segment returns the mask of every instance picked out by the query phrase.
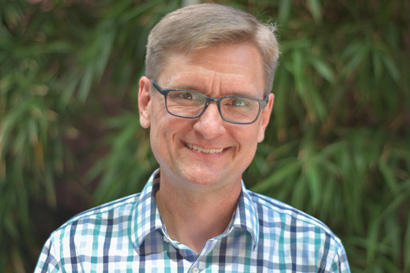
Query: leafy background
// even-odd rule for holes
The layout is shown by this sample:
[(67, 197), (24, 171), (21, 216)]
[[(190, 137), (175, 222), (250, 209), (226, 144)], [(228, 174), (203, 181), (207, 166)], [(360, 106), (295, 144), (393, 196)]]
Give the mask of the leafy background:
[[(230, 5), (251, 12), (264, 21), (277, 22), (282, 54), (273, 90), (276, 96), (274, 111), (265, 140), (260, 146), (254, 161), (244, 176), (247, 187), (286, 202), (315, 216), (329, 225), (344, 242), (353, 272), (410, 272), (410, 25), (410, 2), (403, 0), (390, 1), (378, 0), (348, 1), (318, 0), (213, 1)], [(150, 151), (147, 132), (139, 126), (137, 104), (137, 80), (144, 72), (143, 61), (147, 34), (156, 22), (166, 13), (188, 3), (188, 1), (142, 0), (28, 0), (0, 0), (0, 272), (32, 272), (43, 243), (51, 232), (73, 215), (88, 208), (141, 190), (147, 178), (157, 165)]]

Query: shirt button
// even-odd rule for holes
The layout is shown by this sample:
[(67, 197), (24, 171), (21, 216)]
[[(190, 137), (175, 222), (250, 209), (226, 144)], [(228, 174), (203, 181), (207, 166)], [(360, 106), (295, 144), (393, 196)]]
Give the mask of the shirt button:
[(198, 273), (199, 271), (199, 269), (195, 267), (194, 269), (193, 267), (192, 273)]

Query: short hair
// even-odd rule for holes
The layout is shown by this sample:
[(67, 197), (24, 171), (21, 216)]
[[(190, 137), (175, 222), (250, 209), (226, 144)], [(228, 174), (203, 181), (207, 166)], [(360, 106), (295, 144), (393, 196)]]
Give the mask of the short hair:
[(275, 36), (276, 26), (272, 24), (265, 24), (260, 22), (252, 15), (246, 12), (230, 7), (214, 4), (198, 4), (188, 6), (177, 10), (170, 13), (160, 20), (158, 24), (152, 29), (148, 37), (147, 50), (145, 63), (146, 65), (146, 76), (152, 79), (158, 79), (166, 62), (167, 54), (173, 51), (182, 52), (186, 54), (192, 51), (221, 44), (252, 43), (259, 49), (264, 65), (264, 90), (265, 94), (269, 93), (272, 89), (274, 74), (277, 65), (277, 61), (279, 53), (277, 40)]

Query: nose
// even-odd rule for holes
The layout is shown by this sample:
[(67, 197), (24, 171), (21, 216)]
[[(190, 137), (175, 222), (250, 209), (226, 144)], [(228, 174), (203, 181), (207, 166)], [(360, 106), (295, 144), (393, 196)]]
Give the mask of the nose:
[(226, 131), (224, 124), (226, 122), (222, 118), (219, 112), (218, 107), (216, 103), (210, 103), (205, 111), (198, 119), (195, 123), (193, 127), (195, 131), (199, 133), (206, 139), (212, 139), (221, 135), (225, 133)]

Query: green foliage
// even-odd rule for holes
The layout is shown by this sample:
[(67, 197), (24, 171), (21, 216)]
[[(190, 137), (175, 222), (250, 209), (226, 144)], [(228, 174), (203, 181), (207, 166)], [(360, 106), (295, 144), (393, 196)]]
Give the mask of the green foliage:
[[(244, 178), (249, 188), (276, 198), (312, 214), (327, 223), (344, 242), (353, 272), (410, 272), (410, 109), (410, 75), (410, 6), (405, 0), (393, 1), (370, 0), (352, 1), (309, 0), (305, 1), (271, 0), (253, 1), (215, 1), (252, 12), (263, 20), (277, 22), (282, 53), (274, 84), (275, 103), (271, 123), (252, 163)], [(150, 174), (157, 166), (149, 147), (148, 132), (139, 126), (137, 103), (138, 79), (144, 72), (143, 64), (146, 40), (149, 31), (164, 14), (181, 6), (181, 1), (122, 1), (0, 0), (0, 164), (0, 245), (5, 246), (0, 249), (0, 272), (28, 272), (32, 270), (44, 241), (51, 231), (78, 211), (140, 190)]]

